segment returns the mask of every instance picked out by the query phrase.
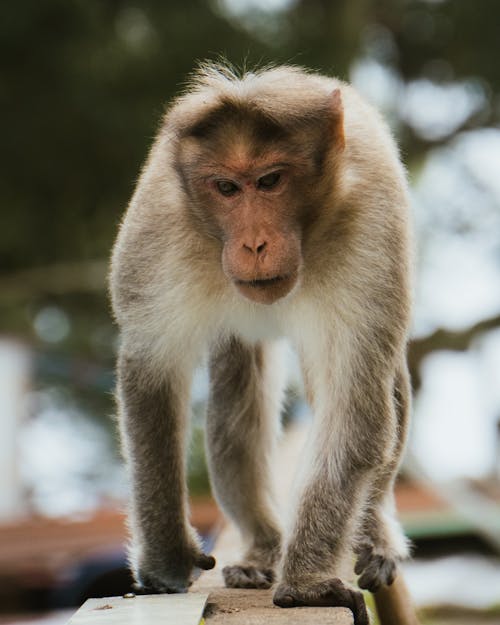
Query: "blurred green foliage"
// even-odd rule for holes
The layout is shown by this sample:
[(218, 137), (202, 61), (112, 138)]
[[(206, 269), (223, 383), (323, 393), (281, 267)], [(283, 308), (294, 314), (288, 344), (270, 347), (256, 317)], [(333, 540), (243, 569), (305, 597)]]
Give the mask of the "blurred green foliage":
[(204, 444), (204, 429), (200, 423), (197, 423), (193, 426), (191, 434), (188, 462), (189, 469), (188, 482), (189, 493), (193, 496), (205, 495), (211, 492), (211, 488), (209, 480)]
[[(224, 55), (235, 64), (290, 61), (347, 77), (350, 63), (364, 47), (369, 26), (382, 27), (391, 36), (375, 43), (370, 53), (393, 65), (404, 79), (426, 75), (443, 81), (462, 76), (479, 76), (495, 94), (500, 84), (500, 39), (498, 32), (500, 5), (496, 0), (423, 1), (419, 0), (293, 0), (276, 13), (253, 10), (237, 16), (226, 8), (237, 3), (196, 0), (144, 0), (136, 3), (126, 0), (24, 0), (3, 5), (0, 23), (0, 52), (2, 132), (0, 204), (2, 212), (0, 235), (0, 267), (2, 272), (61, 260), (106, 257), (118, 223), (166, 102), (177, 90), (198, 60)], [(498, 99), (495, 95), (481, 122), (498, 122)]]
[(218, 49), (221, 41), (245, 54), (247, 39), (232, 28), (202, 1), (180, 2), (145, 1), (137, 5), (119, 0), (108, 1), (24, 0), (4, 7), (0, 28), (1, 71), (3, 85), (1, 103), (4, 126), (1, 151), (3, 179), (0, 200), (6, 218), (0, 233), (0, 265), (3, 270), (68, 259), (107, 256), (120, 215), (131, 192), (166, 99), (170, 97), (198, 57), (204, 57), (210, 49)]

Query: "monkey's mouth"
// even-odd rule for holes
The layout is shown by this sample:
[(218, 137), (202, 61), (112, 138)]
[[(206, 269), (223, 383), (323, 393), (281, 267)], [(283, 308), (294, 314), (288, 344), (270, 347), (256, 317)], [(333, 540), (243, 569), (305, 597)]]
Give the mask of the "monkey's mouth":
[(285, 274), (266, 278), (249, 280), (233, 279), (235, 285), (239, 292), (248, 299), (258, 303), (267, 304), (271, 304), (285, 296), (292, 290), (297, 281), (297, 274)]
[(282, 276), (276, 276), (271, 278), (263, 279), (258, 279), (246, 281), (244, 280), (237, 280), (235, 281), (237, 285), (247, 286), (255, 288), (263, 288), (275, 285), (286, 280), (291, 277), (288, 275), (284, 275)]

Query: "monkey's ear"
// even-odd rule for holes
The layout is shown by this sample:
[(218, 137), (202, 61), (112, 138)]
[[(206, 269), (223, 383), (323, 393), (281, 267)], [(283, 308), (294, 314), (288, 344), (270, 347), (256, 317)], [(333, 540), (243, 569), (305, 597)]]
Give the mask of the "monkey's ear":
[(330, 108), (332, 135), (336, 146), (338, 150), (343, 150), (345, 146), (344, 125), (344, 112), (340, 88), (336, 88), (330, 95)]

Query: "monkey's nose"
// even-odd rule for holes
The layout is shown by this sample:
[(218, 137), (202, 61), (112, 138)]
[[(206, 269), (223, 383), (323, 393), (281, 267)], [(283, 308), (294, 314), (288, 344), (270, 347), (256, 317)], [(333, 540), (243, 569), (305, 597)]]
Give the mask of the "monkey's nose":
[(256, 256), (262, 256), (267, 247), (267, 241), (257, 238), (253, 242), (249, 241), (245, 241), (243, 244), (243, 248), (247, 251)]

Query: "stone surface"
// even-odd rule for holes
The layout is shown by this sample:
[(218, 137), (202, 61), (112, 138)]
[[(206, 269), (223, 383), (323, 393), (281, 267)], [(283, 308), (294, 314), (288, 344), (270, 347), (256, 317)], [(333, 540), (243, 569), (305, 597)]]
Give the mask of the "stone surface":
[(205, 611), (205, 617), (206, 625), (352, 625), (353, 620), (351, 611), (345, 608), (315, 608), (309, 607), (285, 609), (274, 606), (272, 602), (272, 590), (256, 590), (213, 588), (208, 590), (209, 596)]

